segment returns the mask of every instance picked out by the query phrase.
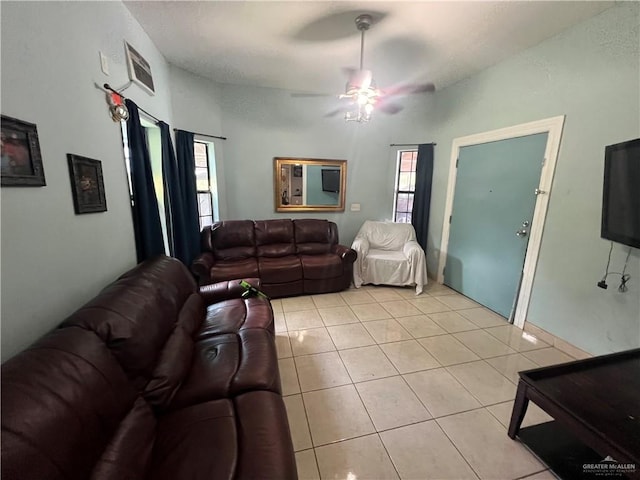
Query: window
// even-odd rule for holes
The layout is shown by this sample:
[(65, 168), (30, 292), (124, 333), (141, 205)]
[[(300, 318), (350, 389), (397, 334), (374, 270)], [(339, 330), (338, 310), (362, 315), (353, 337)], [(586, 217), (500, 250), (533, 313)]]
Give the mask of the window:
[(399, 150), (397, 158), (397, 169), (394, 199), (394, 221), (400, 223), (411, 223), (412, 210), (415, 188), (416, 172), (417, 150)]
[(210, 154), (213, 154), (213, 144), (199, 141), (194, 141), (195, 172), (196, 174), (196, 185), (198, 204), (200, 228), (201, 229), (212, 224), (218, 217), (213, 201), (213, 194), (215, 187), (212, 183), (212, 178), (210, 168)]
[[(215, 176), (211, 175), (212, 169), (215, 173), (214, 148), (212, 143), (200, 141), (194, 141), (194, 149), (196, 184), (200, 229), (212, 224), (215, 220), (219, 219), (219, 214), (217, 202), (217, 185)], [(151, 166), (155, 191), (158, 204), (161, 223), (166, 252), (172, 251), (171, 237), (169, 230), (168, 220), (171, 215), (165, 202), (165, 190), (163, 181), (162, 162), (162, 150), (160, 134), (160, 129), (152, 122), (141, 116), (141, 123), (144, 128), (151, 162)], [(132, 207), (134, 203), (132, 191), (130, 157), (126, 123), (122, 121), (121, 126), (126, 169), (129, 183), (129, 190)]]

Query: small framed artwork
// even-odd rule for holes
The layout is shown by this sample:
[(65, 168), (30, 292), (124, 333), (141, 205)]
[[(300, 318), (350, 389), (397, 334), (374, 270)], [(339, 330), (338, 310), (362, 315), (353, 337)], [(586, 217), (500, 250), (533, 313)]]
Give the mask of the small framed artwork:
[(72, 154), (67, 154), (75, 213), (79, 214), (99, 212), (103, 212), (107, 210), (106, 199), (103, 180), (102, 166), (100, 161)]
[(130, 80), (137, 84), (145, 90), (151, 95), (155, 95), (155, 90), (150, 65), (139, 52), (132, 47), (129, 43), (125, 41), (126, 58), (127, 62), (129, 76)]
[(36, 125), (25, 121), (2, 115), (1, 120), (1, 182), (1, 186), (42, 186), (46, 185)]

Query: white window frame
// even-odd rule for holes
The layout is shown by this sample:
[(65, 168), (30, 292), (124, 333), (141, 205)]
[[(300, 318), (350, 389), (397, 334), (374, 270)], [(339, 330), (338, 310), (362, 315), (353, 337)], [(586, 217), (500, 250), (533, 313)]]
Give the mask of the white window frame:
[[(406, 152), (414, 152), (416, 157), (415, 161), (414, 166), (417, 165), (417, 156), (418, 148), (405, 148), (396, 150), (396, 171), (394, 189), (394, 196), (393, 203), (392, 218), (393, 222), (397, 222), (397, 216), (398, 212), (397, 210), (398, 198), (399, 194), (407, 193), (415, 195), (415, 181), (413, 190), (399, 190), (400, 174), (401, 162), (402, 154)], [(415, 178), (415, 167), (413, 171)], [(402, 213), (408, 213), (407, 211)]]

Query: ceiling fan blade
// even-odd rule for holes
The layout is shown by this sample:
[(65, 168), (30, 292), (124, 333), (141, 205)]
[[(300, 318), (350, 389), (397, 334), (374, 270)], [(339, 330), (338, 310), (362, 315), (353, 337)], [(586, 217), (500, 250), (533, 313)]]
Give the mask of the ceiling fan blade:
[(398, 104), (389, 102), (384, 102), (384, 101), (375, 106), (375, 110), (378, 110), (391, 115), (399, 113), (404, 107)]
[(344, 112), (345, 110), (346, 109), (342, 107), (331, 111), (323, 116), (327, 118), (334, 117), (339, 114)]
[(309, 98), (328, 97), (333, 97), (337, 96), (335, 94), (321, 93), (297, 93), (293, 92), (295, 93), (291, 93), (291, 97), (298, 98)]
[(386, 96), (406, 95), (423, 93), (435, 91), (435, 85), (430, 82), (422, 84), (412, 84), (400, 85), (386, 89), (384, 92)]

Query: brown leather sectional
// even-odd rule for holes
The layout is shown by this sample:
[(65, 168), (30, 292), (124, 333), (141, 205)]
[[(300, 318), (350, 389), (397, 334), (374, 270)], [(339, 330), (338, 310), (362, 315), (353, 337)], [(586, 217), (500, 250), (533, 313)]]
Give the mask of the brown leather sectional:
[(269, 301), (255, 297), (243, 299), (238, 282), (225, 282), (203, 287), (200, 292), (186, 267), (173, 258), (158, 257), (131, 269), (31, 347), (5, 362), (1, 369), (1, 471), (3, 480), (118, 480), (141, 479), (157, 480), (270, 479), (296, 479), (296, 466), (285, 408), (282, 398), (274, 338), (273, 315)]
[(272, 298), (309, 294), (337, 292), (348, 288), (352, 280), (353, 264), (356, 259), (356, 252), (350, 248), (339, 244), (337, 225), (327, 220), (311, 219), (276, 219), (259, 221), (245, 220), (223, 221), (201, 230), (201, 253), (192, 263), (192, 271), (198, 278), (201, 285), (234, 279), (253, 277), (260, 278), (263, 291)]

